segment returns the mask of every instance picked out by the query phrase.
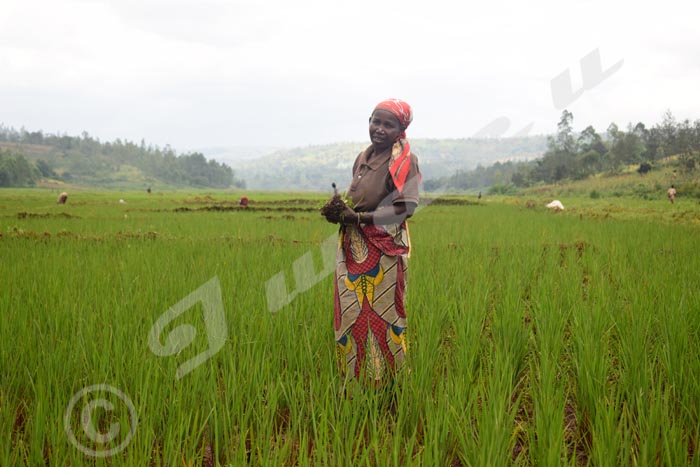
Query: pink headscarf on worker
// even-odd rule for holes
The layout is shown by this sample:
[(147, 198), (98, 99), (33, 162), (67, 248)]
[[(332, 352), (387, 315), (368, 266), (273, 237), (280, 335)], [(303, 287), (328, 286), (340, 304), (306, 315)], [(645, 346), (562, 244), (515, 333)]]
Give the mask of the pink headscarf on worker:
[(394, 184), (399, 192), (402, 192), (408, 175), (410, 171), (410, 146), (407, 140), (405, 131), (412, 121), (413, 117), (413, 113), (409, 104), (399, 99), (392, 98), (383, 101), (376, 105), (375, 110), (385, 110), (393, 114), (398, 120), (403, 130), (394, 143), (392, 150), (392, 162), (389, 170), (393, 180)]

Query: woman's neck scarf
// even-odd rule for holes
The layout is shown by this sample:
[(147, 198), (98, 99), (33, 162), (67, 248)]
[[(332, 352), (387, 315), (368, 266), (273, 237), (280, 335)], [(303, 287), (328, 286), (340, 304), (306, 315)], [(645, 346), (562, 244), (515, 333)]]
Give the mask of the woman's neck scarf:
[(392, 148), (392, 162), (389, 169), (394, 184), (399, 192), (402, 192), (408, 175), (410, 171), (410, 146), (406, 138), (405, 129), (411, 124), (413, 117), (412, 109), (409, 104), (399, 99), (388, 99), (378, 103), (374, 110), (386, 110), (393, 114), (399, 121), (404, 131), (399, 135)]

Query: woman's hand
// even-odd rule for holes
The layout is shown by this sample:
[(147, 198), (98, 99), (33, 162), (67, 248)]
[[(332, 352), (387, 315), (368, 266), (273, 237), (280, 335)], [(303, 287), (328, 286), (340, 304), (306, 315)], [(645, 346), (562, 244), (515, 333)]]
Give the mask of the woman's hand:
[(358, 220), (359, 214), (349, 207), (346, 207), (340, 215), (340, 223), (345, 225), (358, 224)]
[(335, 211), (326, 213), (324, 215), (327, 221), (331, 223), (342, 224), (346, 225), (357, 224), (358, 218), (358, 213), (346, 206), (343, 210), (339, 212)]

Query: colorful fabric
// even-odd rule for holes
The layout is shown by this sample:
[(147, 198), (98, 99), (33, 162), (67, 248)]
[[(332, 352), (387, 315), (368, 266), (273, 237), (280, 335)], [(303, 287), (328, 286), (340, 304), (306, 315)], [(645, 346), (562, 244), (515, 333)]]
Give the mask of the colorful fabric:
[(392, 148), (392, 163), (390, 167), (390, 174), (399, 193), (403, 192), (403, 189), (410, 170), (411, 163), (410, 158), (410, 144), (406, 139), (406, 135), (405, 131), (412, 121), (413, 117), (412, 109), (408, 103), (399, 99), (388, 99), (378, 103), (374, 110), (386, 110), (393, 114), (399, 121), (404, 131), (399, 135)]
[(409, 245), (406, 224), (402, 223), (385, 226), (365, 225), (358, 227), (350, 224), (341, 228), (336, 260), (334, 324), (340, 367), (344, 374), (364, 381), (377, 382), (388, 378), (404, 364), (406, 349), (405, 339), (406, 317), (404, 302)]

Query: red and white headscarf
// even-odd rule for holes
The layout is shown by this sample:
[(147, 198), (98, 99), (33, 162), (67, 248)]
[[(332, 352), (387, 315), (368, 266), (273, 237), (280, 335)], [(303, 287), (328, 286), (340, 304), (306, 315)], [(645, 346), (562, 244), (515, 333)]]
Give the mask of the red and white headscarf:
[(402, 192), (408, 175), (410, 171), (410, 146), (407, 140), (405, 131), (412, 121), (413, 117), (413, 113), (410, 105), (404, 101), (392, 98), (383, 101), (376, 105), (375, 110), (385, 110), (393, 114), (398, 120), (404, 130), (397, 138), (392, 149), (392, 163), (389, 169), (391, 175), (395, 186), (399, 192)]
[(399, 135), (398, 139), (405, 139), (406, 137), (405, 129), (409, 126), (413, 118), (413, 113), (409, 104), (399, 99), (388, 99), (378, 103), (374, 110), (386, 110), (393, 114), (399, 121), (404, 131)]

